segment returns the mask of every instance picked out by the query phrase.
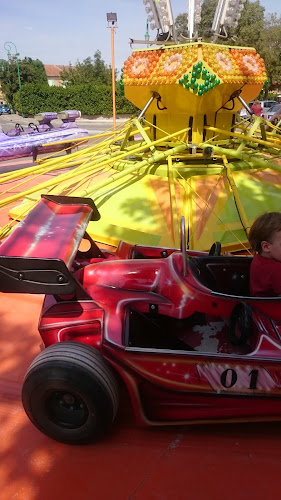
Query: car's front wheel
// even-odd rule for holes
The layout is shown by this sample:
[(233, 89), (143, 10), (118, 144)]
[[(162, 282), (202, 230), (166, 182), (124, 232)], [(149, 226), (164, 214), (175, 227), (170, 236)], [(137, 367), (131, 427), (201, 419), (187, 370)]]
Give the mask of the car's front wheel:
[(118, 406), (118, 389), (114, 374), (108, 364), (97, 350), (87, 345), (76, 342), (63, 342), (50, 346), (37, 356), (28, 370), (23, 384), (22, 395), (23, 406), (29, 418), (38, 429), (53, 439), (70, 444), (81, 444), (94, 441), (101, 437), (109, 427), (115, 418)]

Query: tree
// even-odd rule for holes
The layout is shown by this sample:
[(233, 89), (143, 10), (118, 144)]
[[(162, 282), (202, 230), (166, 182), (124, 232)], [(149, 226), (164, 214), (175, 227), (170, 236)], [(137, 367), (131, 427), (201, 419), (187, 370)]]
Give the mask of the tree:
[[(198, 33), (201, 38), (205, 30), (210, 30), (214, 16), (218, 0), (204, 0), (202, 5), (201, 16), (201, 22), (199, 26)], [(180, 35), (183, 34), (186, 38), (188, 35), (188, 13), (181, 13), (176, 17), (175, 22), (175, 27), (177, 35), (180, 39)]]
[(265, 28), (263, 34), (263, 42), (262, 46), (259, 51), (265, 61), (266, 65), (267, 74), (269, 82), (269, 87), (267, 88), (274, 87), (274, 82), (281, 84), (281, 17), (276, 15), (277, 14), (272, 14), (266, 18), (265, 23)]
[(239, 20), (237, 29), (233, 32), (235, 44), (241, 46), (246, 46), (255, 47), (258, 52), (261, 54), (264, 42), (263, 40), (265, 25), (265, 21), (264, 16), (265, 8), (261, 6), (259, 0), (252, 2), (246, 0), (243, 11), (242, 11), (240, 20)]
[(20, 63), (20, 73), (21, 79), (23, 84), (28, 83), (41, 84), (48, 83), (45, 68), (42, 62), (38, 59), (34, 60), (29, 57), (25, 57)]
[(87, 57), (82, 63), (78, 61), (75, 66), (69, 65), (69, 67), (63, 69), (60, 74), (62, 80), (68, 85), (79, 85), (89, 83), (101, 83), (107, 85), (111, 83), (112, 76), (111, 71), (111, 67), (107, 66), (101, 57), (101, 53), (98, 49), (94, 55), (93, 60), (91, 57)]
[(10, 56), (8, 61), (1, 59), (0, 62), (0, 82), (2, 90), (8, 103), (13, 106), (13, 96), (18, 91), (20, 86), (19, 81), (19, 76), (20, 76), (21, 87), (26, 83), (42, 84), (47, 83), (47, 77), (43, 63), (39, 59), (34, 60), (26, 56), (23, 60), (19, 60), (14, 56)]
[(204, 0), (202, 5), (201, 16), (201, 22), (199, 28), (199, 32), (200, 36), (203, 36), (204, 31), (206, 31), (210, 30), (213, 22), (215, 12), (218, 2), (218, 0)]
[[(228, 40), (224, 41), (220, 38), (219, 43), (233, 44), (243, 46), (254, 46), (259, 52), (263, 44), (263, 40), (262, 36), (265, 25), (264, 14), (265, 9), (260, 4), (259, 0), (253, 2), (246, 0), (237, 29), (230, 31)], [(213, 22), (214, 16), (218, 2), (218, 0), (204, 0), (202, 5), (201, 16), (201, 21), (198, 30), (199, 37), (203, 37), (205, 31), (210, 30)], [(187, 29), (188, 17), (186, 13), (177, 15), (175, 22), (177, 33)]]
[(179, 39), (180, 40), (181, 40), (181, 36), (179, 35), (183, 34), (185, 38), (186, 37), (188, 36), (187, 32), (188, 28), (188, 17), (187, 13), (182, 13), (177, 16), (175, 20), (175, 27), (176, 33)]

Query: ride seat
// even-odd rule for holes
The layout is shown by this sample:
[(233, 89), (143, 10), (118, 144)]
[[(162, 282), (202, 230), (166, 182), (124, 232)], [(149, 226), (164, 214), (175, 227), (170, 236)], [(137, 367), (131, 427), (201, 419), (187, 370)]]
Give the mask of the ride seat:
[(189, 267), (192, 273), (196, 280), (204, 286), (214, 291), (217, 291), (217, 285), (216, 281), (213, 276), (208, 270), (205, 266), (205, 269), (204, 267), (200, 261), (198, 263), (197, 258), (191, 258), (189, 261)]
[(197, 280), (205, 286), (213, 291), (230, 295), (243, 296), (249, 296), (249, 276), (250, 266), (252, 259), (251, 257), (240, 257), (209, 256), (204, 257), (194, 257), (190, 259), (189, 264), (191, 270)]

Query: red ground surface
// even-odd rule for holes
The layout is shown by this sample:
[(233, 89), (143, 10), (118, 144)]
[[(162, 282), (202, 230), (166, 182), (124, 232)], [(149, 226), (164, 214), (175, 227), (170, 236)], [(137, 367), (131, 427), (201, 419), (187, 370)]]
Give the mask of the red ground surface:
[[(22, 382), (26, 369), (40, 350), (40, 337), (36, 329), (43, 296), (37, 296), (0, 294), (0, 423), (0, 500), (82, 500), (86, 499), (103, 500), (185, 500), (189, 499), (210, 500), (268, 500), (280, 498), (281, 450), (281, 423), (234, 424), (160, 428), (137, 428), (127, 398), (123, 398), (117, 418), (109, 434), (99, 444), (84, 446), (70, 446), (58, 443), (44, 436), (30, 423), (21, 406), (20, 395)], [(2, 210), (0, 219), (1, 225), (6, 215)]]

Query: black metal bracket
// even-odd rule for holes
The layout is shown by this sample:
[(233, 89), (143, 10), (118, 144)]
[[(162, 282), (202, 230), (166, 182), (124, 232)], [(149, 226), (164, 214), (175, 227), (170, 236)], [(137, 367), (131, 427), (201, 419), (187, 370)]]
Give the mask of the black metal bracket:
[(157, 108), (160, 110), (164, 110), (168, 108), (164, 106), (162, 107), (161, 108), (159, 103), (161, 103), (162, 99), (160, 94), (159, 93), (155, 91), (151, 91), (151, 94), (154, 99), (156, 99), (157, 103)]
[(90, 245), (90, 246), (89, 250), (83, 251), (82, 251), (78, 249), (77, 253), (76, 258), (102, 258), (106, 259), (106, 255), (103, 253), (95, 242), (86, 231), (82, 239), (89, 241)]
[(2, 256), (0, 257), (0, 272), (1, 292), (8, 293), (52, 294), (67, 295), (75, 293), (77, 286), (77, 282), (67, 268), (64, 262), (59, 259), (52, 259)]

